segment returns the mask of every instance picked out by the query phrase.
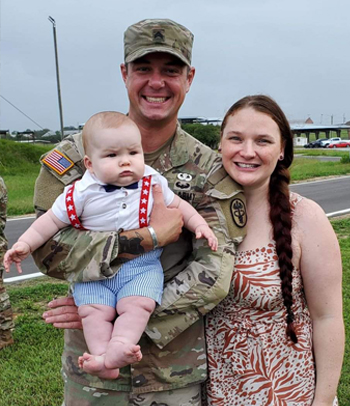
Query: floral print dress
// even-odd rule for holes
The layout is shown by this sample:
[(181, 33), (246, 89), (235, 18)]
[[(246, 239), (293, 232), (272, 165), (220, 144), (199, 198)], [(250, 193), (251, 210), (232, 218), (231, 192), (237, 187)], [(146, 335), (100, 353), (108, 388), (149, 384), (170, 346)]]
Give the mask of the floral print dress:
[[(236, 262), (229, 294), (207, 317), (207, 344), (209, 371), (209, 379), (207, 385), (207, 404), (218, 406), (307, 406), (312, 404), (315, 387), (315, 371), (312, 347), (312, 324), (310, 315), (306, 305), (301, 275), (298, 269), (294, 269), (293, 274), (294, 324), (299, 342), (295, 345), (286, 335), (286, 313), (281, 292), (281, 283), (279, 275), (278, 259), (274, 241), (265, 246), (254, 250), (236, 252)], [(292, 204), (296, 204), (302, 197), (293, 194), (296, 199)], [(335, 399), (334, 405), (338, 404)]]

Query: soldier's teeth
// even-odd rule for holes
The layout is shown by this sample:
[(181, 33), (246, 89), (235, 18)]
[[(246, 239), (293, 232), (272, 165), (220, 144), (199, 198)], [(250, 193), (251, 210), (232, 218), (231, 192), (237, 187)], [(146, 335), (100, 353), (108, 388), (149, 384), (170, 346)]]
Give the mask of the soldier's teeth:
[(161, 103), (166, 101), (166, 98), (164, 97), (146, 97), (146, 100), (149, 102), (157, 103)]

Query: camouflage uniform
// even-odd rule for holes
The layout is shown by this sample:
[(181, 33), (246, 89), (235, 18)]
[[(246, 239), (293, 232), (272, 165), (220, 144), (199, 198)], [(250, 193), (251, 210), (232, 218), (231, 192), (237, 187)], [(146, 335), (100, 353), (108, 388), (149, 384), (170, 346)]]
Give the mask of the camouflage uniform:
[(0, 176), (0, 349), (8, 345), (13, 343), (12, 333), (11, 332), (14, 327), (12, 312), (8, 294), (7, 294), (3, 285), (3, 278), (2, 278), (4, 270), (3, 263), (3, 258), (4, 254), (7, 249), (7, 241), (4, 234), (4, 231), (6, 220), (7, 190), (2, 178)]
[[(203, 316), (216, 306), (228, 293), (233, 267), (235, 244), (240, 242), (244, 236), (246, 220), (244, 198), (238, 185), (226, 174), (216, 153), (183, 131), (178, 124), (172, 141), (166, 144), (151, 166), (166, 177), (172, 190), (195, 207), (214, 231), (219, 241), (218, 252), (212, 252), (204, 239), (196, 240), (189, 231), (184, 230), (178, 241), (165, 247), (161, 258), (164, 271), (165, 283), (162, 305), (156, 308), (140, 341), (143, 355), (141, 362), (121, 369), (120, 377), (116, 380), (102, 380), (79, 369), (77, 359), (87, 349), (82, 331), (66, 329), (64, 352), (62, 358), (62, 372), (65, 383), (65, 406), (77, 405), (162, 405), (200, 405), (199, 392), (200, 385), (207, 377), (206, 355)], [(62, 230), (45, 245), (34, 253), (34, 258), (41, 271), (50, 276), (74, 282), (110, 278), (117, 272), (122, 262), (118, 257), (119, 237), (117, 232), (81, 232), (69, 227)], [(128, 28), (124, 38), (125, 62), (129, 63), (151, 52), (166, 52), (178, 57), (190, 67), (193, 34), (184, 27), (169, 20), (144, 20)], [(42, 158), (43, 166), (36, 183), (34, 200), (37, 212), (47, 211), (66, 185), (81, 177), (84, 171), (81, 134), (76, 134), (62, 141), (56, 148), (58, 156), (62, 156), (68, 169), (51, 168), (51, 156)]]

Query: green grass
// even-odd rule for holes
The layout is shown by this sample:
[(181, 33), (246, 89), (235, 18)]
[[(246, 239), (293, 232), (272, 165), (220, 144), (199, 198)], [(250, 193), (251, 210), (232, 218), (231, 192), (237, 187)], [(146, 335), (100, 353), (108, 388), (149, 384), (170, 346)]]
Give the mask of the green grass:
[[(44, 323), (41, 317), (47, 303), (54, 297), (67, 295), (67, 283), (44, 277), (39, 280), (31, 281), (16, 285), (7, 285), (7, 289), (15, 315), (15, 322), (16, 326), (14, 332), (15, 344), (0, 351), (0, 406), (61, 406), (63, 394), (63, 384), (60, 374), (61, 362), (60, 358), (63, 346), (63, 332)], [(340, 220), (333, 220), (332, 224), (337, 233), (342, 253), (343, 267), (343, 287), (344, 319), (347, 338), (344, 362), (338, 392), (340, 406), (349, 406), (350, 392), (350, 218)]]
[(33, 203), (33, 193), (35, 180), (38, 175), (40, 168), (39, 160), (40, 156), (52, 148), (52, 145), (34, 145), (18, 143), (6, 140), (0, 140), (0, 174), (3, 178), (6, 184), (8, 191), (8, 215), (20, 215), (34, 212)]
[(350, 163), (336, 162), (323, 162), (312, 159), (303, 158), (299, 158), (294, 160), (292, 165), (291, 172), (291, 176), (292, 182), (300, 181), (319, 177), (334, 176), (346, 175), (350, 174)]
[(337, 234), (342, 254), (343, 272), (343, 312), (346, 335), (345, 353), (341, 377), (338, 392), (340, 403), (341, 406), (349, 406), (350, 402), (350, 220), (349, 218), (345, 220), (335, 220), (331, 222)]
[(62, 402), (63, 383), (60, 374), (60, 358), (63, 346), (63, 331), (46, 324), (41, 320), (41, 315), (46, 308), (46, 304), (54, 297), (67, 295), (67, 284), (59, 281), (50, 280), (44, 276), (40, 282), (38, 280), (24, 283), (20, 285), (12, 285), (7, 287), (15, 316), (14, 345), (4, 348), (0, 353), (0, 406), (60, 406)]
[(293, 150), (295, 155), (317, 156), (333, 156), (344, 157), (349, 156), (350, 150), (348, 149), (330, 149), (326, 148), (322, 149), (313, 149), (297, 148)]

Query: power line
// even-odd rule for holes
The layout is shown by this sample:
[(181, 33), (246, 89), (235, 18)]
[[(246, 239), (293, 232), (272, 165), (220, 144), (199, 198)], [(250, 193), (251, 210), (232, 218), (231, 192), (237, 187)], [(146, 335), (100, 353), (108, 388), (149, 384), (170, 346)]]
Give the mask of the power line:
[(36, 122), (21, 110), (8, 100), (3, 96), (0, 93), (0, 97), (3, 99), (13, 107), (26, 117), (35, 124), (43, 130), (44, 130), (44, 128)]

